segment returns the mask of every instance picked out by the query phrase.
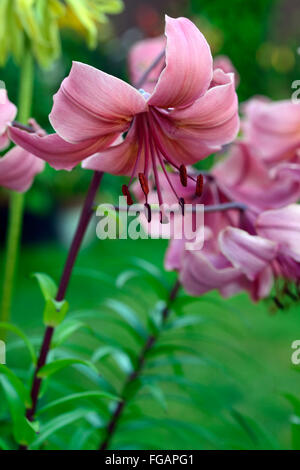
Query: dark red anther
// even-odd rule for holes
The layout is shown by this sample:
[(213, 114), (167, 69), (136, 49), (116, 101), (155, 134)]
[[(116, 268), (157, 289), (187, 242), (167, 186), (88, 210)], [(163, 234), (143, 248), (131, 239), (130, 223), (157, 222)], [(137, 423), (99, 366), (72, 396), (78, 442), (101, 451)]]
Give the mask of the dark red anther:
[(139, 173), (138, 175), (140, 184), (146, 198), (149, 193), (149, 188), (147, 179), (144, 173)]
[(144, 204), (145, 210), (145, 215), (147, 219), (148, 223), (152, 222), (151, 221), (152, 216), (151, 212), (151, 208), (149, 204), (147, 203)]
[(196, 189), (196, 196), (201, 197), (203, 192), (203, 189), (204, 179), (202, 174), (201, 174), (197, 176)]
[(130, 192), (127, 185), (123, 184), (122, 187), (122, 192), (124, 196), (125, 197), (127, 198), (127, 202), (128, 206), (133, 205), (133, 200), (131, 196)]
[(184, 211), (185, 213), (184, 209), (185, 209), (184, 205), (185, 207), (185, 202), (183, 198), (180, 198), (179, 201), (178, 200), (180, 207), (181, 205), (182, 214), (184, 217)]
[(179, 169), (180, 175), (180, 179), (182, 186), (186, 187), (187, 185), (187, 171), (185, 165), (181, 164), (180, 168)]

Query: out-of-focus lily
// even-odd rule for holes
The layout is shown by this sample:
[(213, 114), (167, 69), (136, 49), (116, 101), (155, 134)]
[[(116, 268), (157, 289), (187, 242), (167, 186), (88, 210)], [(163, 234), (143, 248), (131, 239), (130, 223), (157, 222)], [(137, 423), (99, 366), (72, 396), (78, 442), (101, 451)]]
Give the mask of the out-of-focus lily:
[(283, 207), (299, 200), (300, 198), (300, 164), (287, 162), (270, 169), (266, 163), (252, 148), (249, 143), (241, 141), (232, 146), (228, 155), (219, 162), (212, 170), (212, 175), (214, 176), (219, 187), (227, 196), (231, 200), (245, 203), (256, 213), (266, 210)]
[(254, 98), (244, 105), (245, 118), (243, 125), (245, 136), (254, 152), (263, 159), (267, 164), (272, 165), (294, 157), (295, 151), (300, 148), (300, 104), (286, 100), (273, 102), (265, 98)]
[[(44, 162), (20, 147), (15, 146), (2, 157), (0, 155), (0, 186), (20, 192), (23, 192), (28, 190), (32, 183), (35, 175), (43, 170), (44, 166)], [(17, 114), (17, 108), (8, 98), (7, 93), (5, 89), (0, 89), (0, 150), (5, 149), (10, 144), (8, 133), (7, 131), (8, 127)], [(41, 131), (33, 120), (32, 124), (36, 131), (41, 135)]]
[[(133, 177), (139, 175), (147, 203), (147, 181), (149, 170), (153, 170), (159, 200), (162, 204), (160, 185), (156, 169), (161, 166), (168, 180), (165, 162), (177, 170), (202, 159), (221, 148), (225, 144), (232, 141), (237, 134), (239, 126), (238, 105), (233, 76), (220, 70), (213, 72), (212, 59), (210, 49), (204, 37), (192, 22), (185, 18), (172, 19), (166, 16), (166, 31), (167, 41), (165, 66), (151, 95), (142, 90), (138, 90), (118, 79), (87, 65), (80, 63), (74, 63), (69, 77), (64, 80), (55, 98), (50, 120), (57, 133), (43, 138), (31, 135), (18, 129), (11, 128), (10, 132), (13, 140), (31, 152), (44, 159), (57, 169), (70, 169), (90, 155), (95, 154), (83, 162), (84, 168), (107, 172), (118, 175), (130, 175), (130, 184)], [(110, 146), (120, 134), (128, 132), (122, 144)], [(122, 189), (129, 202), (131, 198), (127, 186)]]

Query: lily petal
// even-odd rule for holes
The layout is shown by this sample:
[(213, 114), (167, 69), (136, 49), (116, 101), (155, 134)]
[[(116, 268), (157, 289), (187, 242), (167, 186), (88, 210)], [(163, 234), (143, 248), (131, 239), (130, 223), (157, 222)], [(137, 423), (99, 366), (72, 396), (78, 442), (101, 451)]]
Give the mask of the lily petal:
[(241, 275), (241, 271), (239, 269), (230, 266), (226, 267), (216, 267), (206, 255), (195, 251), (196, 252), (186, 252), (183, 261), (180, 275), (180, 279), (187, 292), (193, 295), (201, 295), (212, 290), (222, 288), (225, 284), (229, 284), (239, 279)]
[(9, 131), (10, 138), (17, 144), (29, 152), (47, 162), (54, 168), (58, 170), (70, 170), (76, 166), (79, 162), (98, 151), (99, 149), (108, 147), (116, 138), (116, 135), (110, 135), (95, 139), (90, 139), (76, 144), (72, 144), (65, 141), (56, 134), (41, 136), (36, 134), (32, 134), (22, 130), (10, 126)]
[(130, 85), (119, 79), (83, 63), (73, 62), (70, 74), (62, 83), (60, 88), (54, 98), (54, 105), (49, 118), (54, 130), (65, 140), (74, 143), (87, 139), (96, 138), (114, 133), (120, 133), (127, 130), (134, 115), (146, 111), (147, 107), (146, 101), (140, 93)]
[(264, 99), (254, 98), (249, 101), (244, 107), (246, 118), (244, 125), (245, 135), (255, 150), (260, 153), (265, 160), (270, 163), (275, 163), (287, 158), (294, 152), (297, 147), (300, 148), (300, 106), (288, 100), (273, 102)]
[(173, 119), (176, 130), (174, 135), (179, 138), (190, 135), (207, 144), (217, 146), (229, 143), (235, 139), (239, 129), (238, 102), (237, 95), (235, 90), (234, 77), (233, 73), (227, 74), (219, 69), (214, 72), (213, 82), (214, 86), (190, 106), (181, 110), (172, 110), (169, 117)]
[(244, 203), (256, 211), (266, 210), (275, 208), (279, 208), (292, 203), (298, 200), (300, 196), (300, 180), (297, 176), (297, 170), (292, 174), (292, 168), (282, 168), (276, 167), (276, 172), (268, 169), (264, 162), (255, 154), (250, 151), (249, 145), (245, 142), (237, 142), (231, 149), (229, 154), (215, 166), (212, 172), (223, 192), (231, 199)]
[(167, 37), (166, 56), (166, 66), (162, 72), (152, 95), (148, 101), (149, 105), (165, 108), (169, 108), (185, 106), (189, 105), (205, 92), (208, 88), (212, 78), (213, 64), (210, 48), (205, 38), (195, 25), (189, 20), (185, 18), (178, 18), (176, 19), (166, 16), (166, 26), (165, 33)]
[[(122, 143), (110, 147), (103, 151), (99, 152), (85, 160), (82, 164), (82, 168), (89, 169), (96, 171), (101, 171), (116, 175), (130, 175), (134, 167), (138, 152), (138, 147), (137, 130), (134, 124), (129, 131), (125, 139)], [(142, 151), (136, 170), (136, 175), (139, 171), (143, 171), (144, 165), (144, 151)]]
[(18, 146), (13, 147), (4, 157), (0, 158), (0, 186), (6, 187), (8, 189), (20, 192), (24, 192), (28, 190), (32, 184), (35, 175), (43, 171), (45, 165), (43, 161)]
[(300, 262), (300, 205), (296, 204), (292, 204), (279, 210), (272, 210), (261, 213), (257, 219), (256, 224), (257, 234), (275, 241), (280, 245), (280, 251), (290, 256), (295, 260)]
[(277, 244), (274, 242), (258, 236), (253, 236), (238, 228), (228, 227), (219, 234), (219, 243), (221, 251), (226, 257), (235, 267), (240, 269), (250, 280), (254, 280), (259, 273), (267, 266), (270, 261), (276, 257), (277, 251)]

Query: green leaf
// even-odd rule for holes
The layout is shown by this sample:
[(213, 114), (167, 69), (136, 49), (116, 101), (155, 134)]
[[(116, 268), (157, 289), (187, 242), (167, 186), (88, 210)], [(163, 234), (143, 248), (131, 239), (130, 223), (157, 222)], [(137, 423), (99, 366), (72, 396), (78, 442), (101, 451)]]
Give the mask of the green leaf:
[(111, 346), (102, 346), (95, 351), (92, 357), (91, 362), (95, 363), (104, 358), (108, 356), (112, 356), (122, 371), (129, 375), (133, 370), (133, 366), (130, 357), (126, 354), (121, 349)]
[(59, 302), (53, 299), (47, 299), (46, 302), (43, 315), (43, 320), (45, 325), (55, 328), (63, 321), (67, 313), (69, 308), (69, 303), (65, 300), (59, 301)]
[(283, 396), (288, 400), (293, 407), (294, 411), (294, 413), (290, 418), (291, 427), (292, 441), (292, 447), (295, 451), (300, 449), (300, 402), (299, 398), (289, 393), (285, 393)]
[(41, 378), (47, 378), (67, 367), (74, 365), (83, 365), (91, 369), (98, 375), (98, 371), (94, 364), (88, 361), (83, 360), (75, 358), (67, 358), (65, 359), (60, 359), (50, 363), (44, 366), (39, 370), (38, 377)]
[(0, 450), (10, 450), (10, 446), (9, 445), (4, 439), (0, 437)]
[(147, 384), (146, 388), (150, 393), (155, 400), (157, 401), (164, 411), (167, 411), (168, 408), (165, 395), (161, 388), (157, 385), (153, 384)]
[(85, 392), (75, 393), (66, 397), (56, 400), (40, 409), (37, 414), (38, 416), (53, 409), (54, 408), (63, 404), (66, 404), (74, 402), (83, 399), (93, 398), (102, 399), (107, 399), (116, 401), (120, 401), (120, 398), (112, 394), (106, 392), (100, 391), (89, 391)]
[(31, 405), (31, 400), (28, 391), (25, 387), (21, 380), (17, 377), (13, 371), (6, 366), (4, 365), (0, 365), (0, 379), (2, 375), (3, 376), (6, 376), (16, 391), (22, 402), (25, 407), (29, 408)]
[(58, 326), (55, 331), (54, 337), (52, 342), (52, 346), (51, 348), (53, 349), (57, 347), (63, 343), (72, 335), (80, 329), (89, 328), (87, 329), (91, 328), (85, 323), (78, 320), (71, 319), (66, 321), (65, 321)]
[(143, 325), (133, 310), (129, 306), (124, 303), (114, 299), (108, 299), (105, 303), (106, 306), (114, 311), (123, 318), (138, 335), (140, 338), (145, 339), (147, 338), (147, 332)]
[(54, 299), (56, 295), (57, 291), (57, 287), (56, 284), (51, 277), (46, 274), (42, 273), (35, 273), (31, 276), (37, 279), (39, 286), (45, 300), (46, 301), (50, 299)]
[(28, 350), (31, 357), (32, 363), (35, 364), (37, 360), (34, 348), (30, 341), (23, 331), (16, 326), (12, 324), (3, 322), (0, 322), (0, 329), (4, 329), (5, 330), (10, 331), (20, 337), (24, 342)]
[(7, 400), (13, 424), (13, 435), (17, 443), (24, 445), (29, 445), (35, 437), (35, 430), (32, 424), (25, 418), (26, 410), (25, 404), (28, 403), (28, 399), (27, 392), (22, 383), (14, 373), (4, 366), (0, 365), (1, 376), (0, 374), (0, 382)]
[(35, 439), (31, 446), (32, 449), (38, 448), (43, 442), (53, 434), (60, 430), (66, 426), (80, 419), (85, 417), (88, 412), (88, 409), (76, 409), (76, 410), (63, 414), (46, 423), (41, 429), (39, 436)]

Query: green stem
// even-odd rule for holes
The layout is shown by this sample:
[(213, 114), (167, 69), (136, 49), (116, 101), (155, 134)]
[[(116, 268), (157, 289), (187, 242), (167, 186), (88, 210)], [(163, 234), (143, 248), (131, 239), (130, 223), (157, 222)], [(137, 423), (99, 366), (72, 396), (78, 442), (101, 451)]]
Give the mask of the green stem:
[[(8, 322), (10, 318), (12, 300), (16, 267), (20, 242), (22, 226), (24, 206), (24, 194), (11, 192), (8, 227), (7, 235), (6, 254), (4, 273), (2, 301), (0, 316), (1, 322)], [(34, 66), (32, 54), (29, 46), (24, 54), (21, 70), (21, 74), (19, 94), (19, 111), (18, 118), (21, 123), (26, 124), (31, 115), (31, 111), (33, 88), (33, 82)], [(1, 337), (4, 336), (2, 332)]]

